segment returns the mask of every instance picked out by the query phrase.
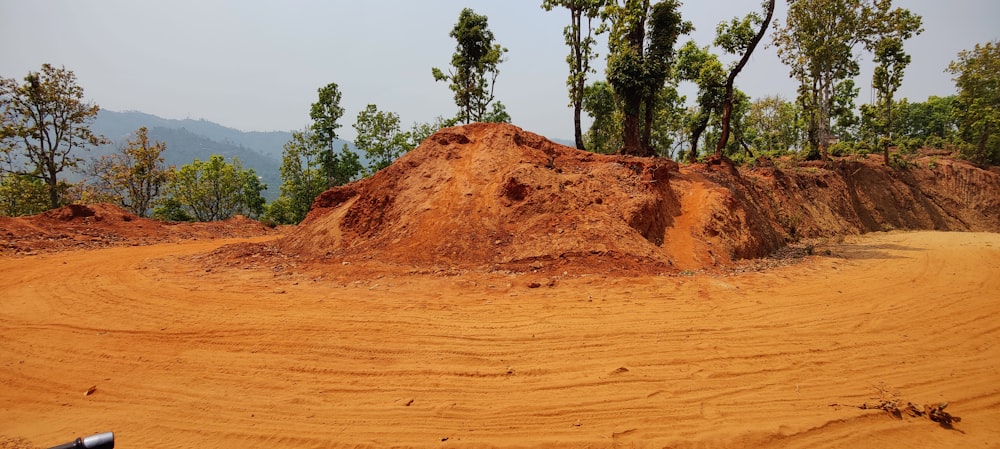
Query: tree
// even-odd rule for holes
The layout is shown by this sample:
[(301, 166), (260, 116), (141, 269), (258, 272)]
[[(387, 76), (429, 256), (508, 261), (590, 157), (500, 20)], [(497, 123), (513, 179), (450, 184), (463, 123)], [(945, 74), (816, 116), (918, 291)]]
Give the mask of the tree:
[(873, 49), (877, 38), (895, 31), (915, 32), (919, 27), (919, 20), (912, 20), (917, 17), (902, 9), (891, 10), (892, 0), (789, 0), (789, 8), (785, 24), (777, 28), (773, 38), (782, 61), (791, 68), (791, 74), (800, 83), (799, 96), (809, 121), (809, 139), (812, 146), (818, 149), (822, 158), (827, 159), (826, 145), (831, 136), (831, 124), (838, 90), (842, 94), (854, 88), (843, 84), (858, 75), (860, 70), (855, 48), (860, 45), (869, 50)]
[(379, 111), (376, 105), (370, 103), (365, 109), (359, 113), (356, 122), (353, 126), (357, 132), (357, 137), (354, 142), (357, 148), (365, 152), (370, 163), (368, 170), (373, 173), (388, 166), (396, 159), (409, 149), (408, 146), (410, 138), (407, 133), (401, 131), (399, 115), (395, 113)]
[(458, 124), (458, 118), (446, 118), (442, 116), (437, 116), (432, 122), (420, 123), (414, 123), (408, 133), (407, 151), (414, 149), (420, 145), (426, 139), (441, 129), (454, 126)]
[(697, 96), (697, 108), (688, 115), (689, 143), (688, 159), (692, 164), (697, 160), (698, 152), (698, 143), (710, 123), (712, 117), (721, 115), (723, 105), (725, 101), (726, 91), (725, 86), (726, 72), (717, 56), (709, 51), (707, 47), (698, 47), (694, 41), (688, 41), (678, 52), (677, 75), (679, 79), (695, 82), (699, 88)]
[[(723, 101), (721, 123), (721, 134), (716, 149), (716, 156), (720, 156), (730, 137), (730, 124), (734, 101), (734, 87), (735, 79), (748, 62), (751, 55), (760, 41), (764, 36), (772, 18), (775, 6), (775, 0), (766, 0), (762, 6), (766, 12), (764, 18), (755, 13), (749, 14), (741, 20), (734, 19), (728, 24), (724, 22), (718, 26), (715, 44), (731, 54), (742, 55), (738, 62), (731, 67), (725, 83), (725, 94)], [(754, 25), (759, 26), (755, 34), (753, 29)]]
[(325, 150), (317, 144), (318, 141), (308, 128), (301, 131), (293, 132), (292, 139), (283, 146), (282, 163), (280, 170), (282, 181), (279, 197), (268, 210), (268, 217), (280, 223), (298, 223), (304, 219), (310, 208), (315, 198), (327, 188), (327, 178), (321, 166), (320, 156)]
[(604, 15), (611, 23), (607, 69), (607, 79), (622, 105), (623, 119), (622, 153), (644, 156), (652, 155), (649, 143), (657, 98), (670, 73), (673, 62), (674, 46), (679, 36), (694, 30), (690, 22), (681, 21), (678, 0), (663, 0), (650, 7), (650, 0), (624, 0), (623, 5), (613, 1), (606, 6)]
[(619, 151), (622, 147), (622, 114), (613, 89), (607, 82), (599, 81), (586, 87), (584, 97), (583, 108), (592, 119), (592, 123), (585, 136), (585, 146), (588, 150), (598, 153), (609, 154)]
[(901, 85), (905, 69), (911, 61), (911, 56), (904, 51), (904, 41), (923, 31), (921, 27), (922, 20), (920, 16), (913, 15), (909, 11), (900, 9), (893, 12), (896, 16), (891, 21), (895, 26), (876, 38), (873, 48), (875, 65), (872, 84), (877, 94), (877, 103), (878, 109), (885, 112), (879, 120), (884, 137), (882, 141), (884, 164), (889, 165), (889, 147), (893, 137), (892, 132), (892, 118), (893, 96)]
[(327, 187), (339, 185), (336, 180), (337, 174), (340, 169), (341, 157), (335, 153), (335, 142), (338, 137), (336, 130), (342, 126), (337, 122), (343, 116), (344, 110), (340, 105), (342, 95), (336, 83), (331, 83), (318, 89), (318, 100), (311, 105), (310, 117), (313, 121), (311, 128), (313, 137), (322, 149), (319, 155), (319, 161), (326, 179)]
[(801, 113), (796, 104), (785, 100), (779, 96), (769, 96), (752, 101), (746, 120), (748, 139), (753, 147), (760, 151), (775, 153), (786, 153), (799, 147), (802, 141), (803, 131), (801, 121)]
[(986, 164), (1000, 164), (1000, 136), (996, 132), (1000, 124), (1000, 41), (993, 41), (982, 44), (977, 44), (974, 49), (961, 51), (956, 59), (950, 63), (947, 71), (953, 75), (958, 89), (958, 100), (957, 115), (959, 126), (959, 135), (969, 146), (966, 150), (966, 156), (977, 163)]
[(135, 131), (135, 139), (129, 139), (114, 153), (102, 157), (94, 161), (88, 171), (96, 178), (94, 183), (97, 191), (126, 209), (141, 217), (148, 217), (155, 202), (173, 175), (173, 168), (164, 165), (163, 153), (167, 145), (163, 142), (150, 143), (147, 130), (144, 126)]
[(2, 119), (0, 130), (0, 146), (9, 159), (12, 152), (26, 160), (26, 170), (17, 170), (17, 174), (33, 176), (42, 180), (48, 188), (49, 205), (52, 209), (61, 205), (59, 174), (68, 168), (76, 167), (81, 160), (73, 151), (106, 142), (103, 136), (94, 135), (89, 126), (99, 112), (99, 107), (95, 104), (85, 102), (83, 89), (77, 85), (75, 73), (64, 68), (56, 68), (49, 64), (43, 64), (40, 72), (29, 72), (21, 86), (13, 79), (0, 78), (0, 112)]
[(432, 68), (432, 74), (436, 81), (448, 81), (453, 92), (456, 104), (459, 108), (458, 119), (465, 123), (484, 121), (511, 121), (504, 106), (499, 102), (494, 103), (494, 91), (496, 80), (499, 74), (499, 64), (504, 62), (503, 56), (508, 50), (496, 43), (493, 32), (489, 29), (487, 16), (476, 14), (471, 8), (465, 8), (461, 12), (457, 23), (449, 35), (457, 41), (456, 50), (452, 57), (451, 68), (448, 74), (437, 68)]
[(15, 173), (6, 174), (0, 173), (0, 216), (16, 216), (33, 215), (43, 212), (49, 208), (48, 188), (42, 180), (36, 177)]
[(570, 24), (564, 28), (565, 43), (570, 47), (570, 52), (566, 59), (569, 66), (569, 75), (567, 81), (567, 85), (569, 89), (570, 105), (573, 109), (575, 140), (576, 147), (581, 150), (585, 150), (582, 128), (581, 115), (583, 108), (587, 74), (593, 72), (590, 63), (597, 55), (593, 48), (596, 42), (595, 35), (603, 32), (604, 26), (594, 26), (593, 21), (598, 17), (607, 0), (543, 0), (542, 8), (549, 11), (558, 6), (566, 8), (570, 13)]
[[(169, 199), (166, 205), (174, 209), (179, 208), (199, 221), (210, 221), (223, 220), (239, 214), (254, 218), (263, 214), (265, 201), (261, 194), (266, 187), (260, 181), (253, 169), (244, 169), (237, 157), (230, 163), (226, 163), (224, 157), (219, 155), (213, 155), (205, 163), (197, 159), (179, 169), (168, 187)], [(158, 209), (158, 216), (164, 216), (162, 209)]]

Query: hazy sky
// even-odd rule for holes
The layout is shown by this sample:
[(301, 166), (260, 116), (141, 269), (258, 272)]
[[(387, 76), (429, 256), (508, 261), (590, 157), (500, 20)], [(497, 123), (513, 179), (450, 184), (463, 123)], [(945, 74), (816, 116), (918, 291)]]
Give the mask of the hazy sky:
[[(309, 124), (308, 107), (317, 99), (317, 89), (333, 81), (340, 86), (345, 109), (340, 136), (353, 140), (356, 114), (370, 103), (399, 114), (405, 127), (457, 112), (449, 88), (431, 77), (431, 67), (447, 68), (456, 43), (448, 35), (464, 6), (486, 15), (498, 42), (509, 49), (498, 80), (497, 94), (518, 126), (554, 138), (572, 138), (573, 130), (565, 83), (567, 70), (562, 29), (568, 22), (567, 10), (543, 11), (538, 0), (286, 0), (0, 0), (0, 76), (19, 79), (48, 62), (74, 71), (88, 99), (111, 111), (136, 110), (170, 118), (202, 118), (243, 130), (293, 130)], [(925, 32), (907, 43), (907, 51), (914, 56), (899, 96), (922, 102), (930, 95), (949, 95), (956, 91), (949, 75), (942, 72), (959, 51), (1000, 37), (1000, 0), (897, 0), (896, 4), (923, 16)], [(760, 49), (736, 83), (753, 98), (776, 93), (793, 100), (796, 88), (772, 47)], [(759, 0), (686, 0), (681, 13), (698, 28), (692, 37), (701, 45), (711, 44), (717, 23), (759, 8)], [(779, 0), (776, 20), (784, 21), (787, 2)], [(857, 80), (859, 86), (870, 85), (870, 69)], [(857, 102), (868, 102), (871, 93), (864, 88)], [(606, 47), (602, 44), (599, 64), (601, 78)]]

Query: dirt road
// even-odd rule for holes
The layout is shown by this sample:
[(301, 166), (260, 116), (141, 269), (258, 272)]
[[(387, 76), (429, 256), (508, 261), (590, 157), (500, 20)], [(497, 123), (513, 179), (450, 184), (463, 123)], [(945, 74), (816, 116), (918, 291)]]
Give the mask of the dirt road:
[[(533, 276), (469, 273), (453, 276), (379, 274), (376, 278), (351, 280), (326, 273), (207, 267), (191, 257), (230, 241), (219, 240), (0, 258), (0, 447), (55, 445), (76, 436), (114, 430), (120, 448), (369, 447), (721, 448), (734, 447), (1000, 447), (1000, 234), (919, 232), (872, 235), (829, 247), (833, 256), (812, 257), (794, 266), (759, 273), (637, 278), (581, 277), (528, 289)], [(950, 403), (947, 410), (963, 419), (950, 431), (925, 418), (897, 418), (856, 406), (896, 400), (918, 404)]]

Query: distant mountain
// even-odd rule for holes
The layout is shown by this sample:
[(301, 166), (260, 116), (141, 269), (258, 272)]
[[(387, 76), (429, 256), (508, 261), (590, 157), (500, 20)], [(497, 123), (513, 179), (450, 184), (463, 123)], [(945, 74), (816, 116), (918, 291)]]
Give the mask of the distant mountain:
[[(112, 142), (91, 152), (91, 158), (112, 152), (134, 135), (138, 128), (146, 126), (150, 140), (165, 142), (167, 147), (164, 158), (168, 165), (182, 166), (191, 163), (194, 159), (207, 160), (213, 154), (223, 155), (228, 162), (237, 157), (245, 168), (252, 168), (269, 188), (263, 194), (270, 202), (279, 196), (281, 180), (279, 171), (284, 144), (291, 139), (292, 133), (287, 131), (245, 132), (205, 120), (186, 119), (182, 120), (168, 119), (136, 111), (120, 112), (101, 110), (91, 127), (91, 131), (109, 138)], [(346, 142), (352, 150), (355, 145), (346, 141), (338, 141), (335, 148), (341, 148)]]

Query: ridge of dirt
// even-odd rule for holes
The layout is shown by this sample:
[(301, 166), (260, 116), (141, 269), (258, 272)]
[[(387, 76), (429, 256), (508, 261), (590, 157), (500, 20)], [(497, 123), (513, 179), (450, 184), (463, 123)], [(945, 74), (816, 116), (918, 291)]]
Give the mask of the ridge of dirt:
[(89, 205), (73, 204), (32, 216), (22, 217), (0, 217), (0, 255), (25, 255), (74, 249), (89, 249), (122, 246), (133, 246), (196, 239), (247, 237), (280, 234), (283, 229), (270, 227), (241, 215), (223, 221), (195, 223), (179, 222), (166, 222), (140, 217), (115, 205), (100, 203)]
[(307, 218), (297, 229), (276, 243), (280, 253), (320, 263), (348, 263), (374, 261), (407, 267), (525, 271), (646, 273), (651, 274), (730, 266), (741, 259), (761, 258), (797, 240), (896, 229), (1000, 231), (1000, 175), (954, 160), (925, 158), (904, 169), (893, 169), (866, 158), (838, 160), (832, 164), (738, 169), (725, 160), (683, 167), (669, 160), (595, 154), (560, 145), (512, 125), (482, 123), (444, 129), (373, 177), (327, 191), (316, 199)]

